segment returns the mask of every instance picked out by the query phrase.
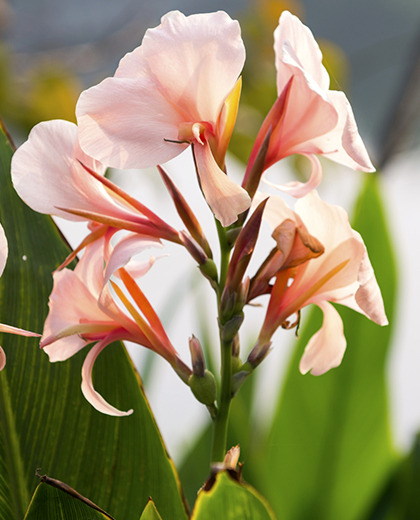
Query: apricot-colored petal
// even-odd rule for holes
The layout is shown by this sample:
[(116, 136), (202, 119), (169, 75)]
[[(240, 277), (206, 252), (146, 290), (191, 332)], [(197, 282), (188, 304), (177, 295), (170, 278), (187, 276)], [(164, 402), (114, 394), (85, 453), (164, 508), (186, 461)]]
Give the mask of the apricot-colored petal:
[(108, 403), (94, 388), (92, 378), (92, 373), (94, 364), (98, 356), (107, 345), (116, 339), (107, 337), (103, 340), (92, 347), (86, 357), (82, 367), (82, 383), (81, 387), (83, 394), (88, 402), (98, 411), (107, 415), (116, 416), (126, 416), (132, 414), (134, 410), (129, 410), (125, 412), (117, 409)]
[(346, 341), (343, 330), (343, 324), (340, 316), (334, 307), (329, 302), (321, 302), (317, 304), (323, 312), (323, 323), (321, 329), (316, 332), (309, 341), (300, 362), (299, 368), (301, 373), (305, 374), (310, 371), (312, 375), (320, 375), (335, 367), (339, 366), (342, 360), (346, 347)]
[(92, 156), (116, 168), (143, 168), (166, 162), (181, 153), (188, 145), (164, 141), (165, 139), (178, 140), (178, 125), (185, 120), (164, 95), (148, 77), (134, 79), (128, 78), (109, 78), (82, 93), (77, 104), (76, 111), (79, 127), (79, 137), (82, 148)]
[(305, 155), (311, 161), (311, 174), (307, 182), (293, 181), (283, 184), (277, 184), (272, 182), (267, 179), (267, 175), (263, 176), (264, 182), (271, 186), (292, 196), (298, 198), (303, 197), (318, 187), (322, 179), (322, 167), (318, 158), (312, 154)]
[(322, 64), (322, 54), (318, 45), (310, 29), (306, 26), (294, 15), (287, 11), (283, 11), (279, 20), (279, 24), (274, 33), (274, 48), (276, 56), (275, 60), (277, 72), (277, 84), (279, 93), (283, 89), (289, 78), (284, 66), (284, 50), (285, 44), (290, 46), (294, 50), (295, 54), (296, 64), (306, 71), (321, 88), (325, 90), (329, 89), (329, 77), (325, 68)]
[(358, 129), (351, 106), (346, 96), (343, 92), (335, 91), (328, 91), (329, 98), (338, 113), (338, 122), (334, 129), (324, 135), (313, 140), (312, 143), (315, 147), (319, 148), (326, 157), (338, 163), (346, 166), (354, 170), (373, 172), (375, 169), (371, 162), (365, 146), (359, 134)]
[(4, 231), (3, 227), (0, 224), (0, 277), (5, 267), (8, 255), (8, 245), (6, 237)]
[(204, 145), (195, 144), (193, 150), (201, 187), (207, 202), (217, 219), (221, 222), (223, 226), (228, 226), (237, 220), (238, 216), (250, 207), (251, 200), (247, 192), (228, 177), (218, 166), (213, 156), (208, 143)]

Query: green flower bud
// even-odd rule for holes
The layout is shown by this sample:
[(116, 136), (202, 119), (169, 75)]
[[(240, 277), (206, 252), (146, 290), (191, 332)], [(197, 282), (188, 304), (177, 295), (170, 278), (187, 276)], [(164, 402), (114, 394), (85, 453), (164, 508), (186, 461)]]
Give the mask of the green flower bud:
[(216, 384), (215, 379), (213, 375), (209, 370), (205, 370), (203, 378), (193, 374), (189, 377), (188, 382), (192, 392), (198, 401), (208, 406), (212, 405), (216, 399)]

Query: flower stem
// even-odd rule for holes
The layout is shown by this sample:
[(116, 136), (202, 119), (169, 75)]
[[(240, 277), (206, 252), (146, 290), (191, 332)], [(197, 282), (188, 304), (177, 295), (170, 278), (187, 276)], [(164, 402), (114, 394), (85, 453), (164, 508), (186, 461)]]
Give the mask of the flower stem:
[(231, 341), (227, 342), (221, 340), (221, 388), (219, 402), (218, 412), (214, 422), (213, 446), (212, 457), (212, 462), (219, 462), (223, 461), (226, 452), (227, 434), (228, 423), (230, 404), (232, 396), (231, 393), (232, 371), (232, 345)]
[[(228, 341), (224, 340), (221, 333), (220, 345), (221, 347), (221, 385), (218, 403), (218, 410), (214, 420), (213, 446), (212, 455), (212, 462), (222, 462), (226, 452), (227, 434), (230, 404), (232, 397), (231, 389), (232, 385), (232, 340)], [(221, 256), (220, 263), (220, 271), (217, 295), (219, 312), (219, 320), (220, 318), (220, 310), (221, 297), (225, 285), (230, 256), (231, 246), (228, 241), (224, 227), (216, 220), (216, 223), (220, 246), (220, 252)]]

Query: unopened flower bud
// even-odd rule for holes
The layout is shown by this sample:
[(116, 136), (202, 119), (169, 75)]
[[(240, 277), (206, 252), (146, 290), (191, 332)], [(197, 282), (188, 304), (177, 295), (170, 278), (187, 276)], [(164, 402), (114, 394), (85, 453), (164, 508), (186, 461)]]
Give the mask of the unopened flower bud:
[(244, 313), (242, 312), (233, 317), (225, 323), (220, 325), (221, 336), (222, 340), (227, 342), (232, 341), (238, 332), (241, 325), (244, 319)]
[(203, 377), (205, 372), (205, 360), (202, 348), (200, 343), (198, 339), (193, 335), (189, 340), (189, 345), (191, 356), (193, 372), (197, 377)]
[(192, 392), (198, 401), (208, 406), (212, 405), (215, 401), (216, 397), (216, 384), (215, 379), (213, 375), (209, 370), (205, 370), (203, 376), (199, 376), (194, 373), (189, 377), (188, 383), (190, 387)]
[(248, 363), (253, 367), (251, 368), (256, 368), (264, 359), (268, 353), (271, 346), (271, 342), (268, 342), (261, 345), (261, 344), (257, 343), (257, 345), (253, 348), (248, 357)]
[(215, 263), (212, 259), (208, 258), (207, 258), (205, 262), (203, 264), (199, 265), (199, 268), (202, 274), (208, 279), (212, 282), (216, 282), (217, 284), (218, 276), (217, 268)]

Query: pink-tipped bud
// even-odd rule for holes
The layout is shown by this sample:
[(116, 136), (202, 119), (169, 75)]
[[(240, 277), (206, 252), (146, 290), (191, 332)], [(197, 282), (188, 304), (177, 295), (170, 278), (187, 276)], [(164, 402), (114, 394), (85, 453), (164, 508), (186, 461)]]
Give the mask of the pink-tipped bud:
[(247, 360), (250, 365), (254, 369), (264, 360), (267, 355), (269, 351), (271, 346), (271, 342), (261, 344), (257, 343), (250, 353)]
[(204, 377), (205, 367), (205, 360), (203, 350), (199, 340), (193, 335), (189, 340), (189, 345), (191, 357), (193, 372), (196, 376), (200, 377)]

